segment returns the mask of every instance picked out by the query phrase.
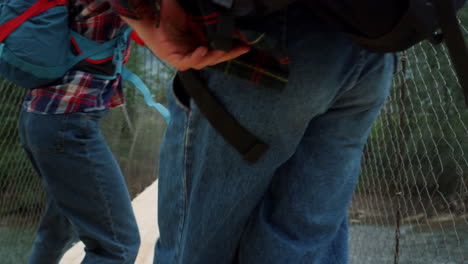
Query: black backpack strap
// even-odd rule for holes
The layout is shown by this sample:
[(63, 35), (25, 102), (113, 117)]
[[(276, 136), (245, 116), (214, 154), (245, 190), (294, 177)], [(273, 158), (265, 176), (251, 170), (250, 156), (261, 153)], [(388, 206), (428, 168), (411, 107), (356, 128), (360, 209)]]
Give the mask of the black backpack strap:
[(466, 46), (466, 44), (461, 31), (456, 14), (455, 8), (452, 1), (442, 0), (434, 0), (434, 3), (438, 18), (440, 27), (445, 41), (449, 51), (449, 53), (459, 80), (460, 84), (464, 91), (465, 103), (468, 108), (468, 52)]
[(231, 114), (227, 112), (217, 98), (214, 97), (204, 83), (196, 70), (188, 70), (186, 71), (178, 72), (177, 76), (180, 80), (185, 90), (197, 105), (201, 112), (217, 132), (233, 147), (240, 153), (247, 162), (254, 163), (267, 151), (268, 145), (264, 143), (252, 134), (240, 124)]

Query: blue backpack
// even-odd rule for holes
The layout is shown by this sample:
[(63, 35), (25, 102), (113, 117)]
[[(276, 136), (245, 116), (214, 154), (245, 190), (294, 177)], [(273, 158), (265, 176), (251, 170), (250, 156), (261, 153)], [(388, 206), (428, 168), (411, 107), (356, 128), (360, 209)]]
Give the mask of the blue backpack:
[(114, 67), (112, 73), (103, 75), (93, 74), (99, 78), (113, 80), (120, 74), (124, 79), (133, 83), (142, 93), (147, 104), (157, 109), (168, 122), (170, 117), (167, 109), (160, 104), (153, 101), (149, 89), (138, 77), (123, 66), (123, 53), (127, 46), (132, 29), (125, 25), (117, 37), (109, 41), (101, 43), (91, 40), (72, 30), (68, 25), (69, 13), (66, 0), (6, 0), (0, 3), (0, 75), (17, 85), (29, 89), (38, 88), (58, 80), (68, 71), (83, 60), (93, 63), (99, 63), (112, 60)]

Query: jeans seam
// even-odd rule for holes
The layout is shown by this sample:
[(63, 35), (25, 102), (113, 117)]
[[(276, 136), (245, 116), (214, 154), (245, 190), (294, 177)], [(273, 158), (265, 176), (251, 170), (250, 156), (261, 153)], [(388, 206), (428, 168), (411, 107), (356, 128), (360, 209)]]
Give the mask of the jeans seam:
[[(104, 185), (101, 179), (97, 173), (95, 173), (95, 177), (98, 183), (98, 189), (104, 203), (104, 206), (106, 210), (106, 219), (110, 226), (110, 230), (112, 234), (114, 239), (119, 243), (120, 243), (120, 248), (124, 254), (125, 261), (127, 261), (127, 252), (124, 247), (121, 246), (122, 242), (118, 239), (117, 234), (115, 231), (115, 226), (113, 220), (112, 222), (112, 217), (108, 217), (113, 214), (109, 206), (109, 200), (106, 195), (103, 186)], [(89, 153), (90, 153), (87, 142), (85, 142), (84, 147), (85, 145), (85, 149), (87, 156), (88, 160), (90, 160), (91, 165), (93, 169), (93, 171), (97, 171), (97, 167), (95, 165), (94, 160), (90, 157)], [(85, 117), (82, 120), (86, 121)], [(87, 126), (87, 122), (85, 122), (86, 126)]]
[(342, 95), (354, 88), (356, 84), (357, 83), (366, 63), (367, 55), (366, 57), (367, 53), (365, 50), (359, 48), (358, 63), (356, 63), (355, 68), (353, 71), (351, 79), (341, 88), (343, 89), (338, 90), (335, 95), (334, 98), (327, 107), (327, 109), (333, 106), (340, 97)]
[[(181, 256), (181, 244), (183, 233), (185, 228), (185, 224), (188, 204), (187, 185), (187, 179), (189, 168), (189, 161), (188, 156), (190, 145), (190, 139), (191, 131), (190, 126), (193, 116), (193, 115), (190, 111), (186, 116), (187, 119), (185, 123), (184, 144), (183, 170), (182, 179), (182, 194), (183, 203), (181, 213), (182, 211), (181, 220), (178, 230), (179, 234), (177, 242), (177, 248), (175, 256), (175, 262), (176, 264)], [(175, 98), (175, 94), (174, 95)]]
[(64, 124), (60, 131), (59, 132), (59, 146), (60, 152), (64, 152), (65, 150), (65, 139), (64, 130), (65, 132), (68, 128), (69, 122), (68, 123), (69, 117), (69, 115), (65, 115), (63, 120)]
[[(232, 212), (233, 212), (235, 207), (236, 207), (241, 203), (244, 201), (242, 199), (238, 199), (234, 204), (229, 207), (229, 210), (226, 210), (226, 215), (228, 215)], [(213, 231), (211, 235), (207, 238), (204, 238), (204, 241), (209, 241), (217, 234), (220, 229), (222, 229), (223, 225), (220, 225), (218, 229), (214, 230), (211, 231)], [(261, 182), (257, 182), (252, 185), (251, 189), (254, 190), (255, 188), (256, 187), (261, 184)], [(248, 223), (250, 219), (250, 215), (247, 219), (246, 223)], [(242, 234), (244, 230), (241, 233), (240, 239), (242, 239)], [(226, 221), (226, 219), (224, 219), (223, 223), (227, 222)]]
[(359, 60), (357, 64), (356, 65), (355, 73), (354, 74), (352, 81), (350, 81), (349, 86), (348, 88), (340, 92), (341, 93), (345, 93), (350, 90), (355, 86), (358, 81), (361, 74), (366, 64), (367, 57), (367, 53), (365, 50), (361, 49), (359, 53)]

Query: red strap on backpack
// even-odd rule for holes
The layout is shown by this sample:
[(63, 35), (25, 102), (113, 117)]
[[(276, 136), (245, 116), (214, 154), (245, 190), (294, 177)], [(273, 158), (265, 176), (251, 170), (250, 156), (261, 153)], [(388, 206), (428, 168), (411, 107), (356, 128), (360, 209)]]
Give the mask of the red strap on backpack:
[(135, 30), (133, 30), (130, 35), (130, 38), (135, 41), (135, 42), (141, 46), (145, 46), (145, 43), (144, 42), (140, 37)]
[(54, 7), (67, 4), (67, 0), (39, 0), (24, 12), (22, 14), (0, 26), (0, 43), (10, 34), (24, 22), (30, 18), (50, 9)]

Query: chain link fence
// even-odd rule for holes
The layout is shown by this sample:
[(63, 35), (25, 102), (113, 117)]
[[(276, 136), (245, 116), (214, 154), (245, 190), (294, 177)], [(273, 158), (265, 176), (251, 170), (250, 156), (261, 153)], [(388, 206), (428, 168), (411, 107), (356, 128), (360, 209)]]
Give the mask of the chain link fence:
[[(468, 112), (463, 103), (463, 95), (444, 46), (433, 46), (423, 43), (401, 54), (401, 69), (396, 73), (390, 97), (373, 129), (364, 153), (362, 175), (350, 210), (351, 236), (350, 247), (352, 264), (378, 263), (421, 264), (468, 264), (468, 132), (467, 128)], [(9, 264), (26, 263), (28, 253), (33, 241), (37, 223), (42, 209), (44, 196), (40, 180), (33, 170), (20, 146), (17, 131), (17, 120), (24, 91), (0, 79), (0, 258), (2, 263)], [(157, 178), (158, 152), (165, 126), (163, 118), (153, 109), (146, 106), (140, 94), (126, 83), (126, 105), (112, 110), (102, 125), (102, 129), (126, 177), (129, 189), (133, 197)], [(173, 71), (160, 63), (145, 49), (136, 46), (128, 66), (139, 75), (152, 90), (157, 101), (165, 103), (165, 86)], [(463, 26), (468, 20), (468, 13), (466, 7), (461, 17)], [(464, 27), (464, 35), (468, 37), (468, 30)]]
[[(351, 263), (356, 264), (370, 263), (431, 264), (463, 264), (468, 262), (468, 112), (463, 100), (463, 93), (451, 64), (446, 47), (422, 43), (401, 54), (401, 68), (395, 75), (390, 97), (373, 129), (365, 150), (360, 181), (350, 211), (351, 233)], [(468, 11), (465, 7), (461, 15), (462, 29), (467, 40)]]

